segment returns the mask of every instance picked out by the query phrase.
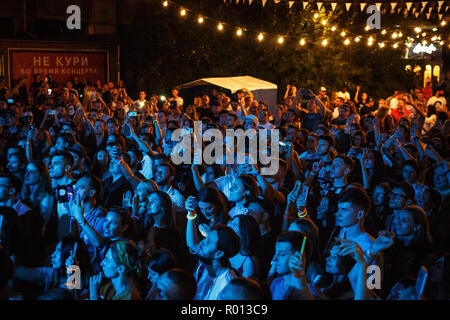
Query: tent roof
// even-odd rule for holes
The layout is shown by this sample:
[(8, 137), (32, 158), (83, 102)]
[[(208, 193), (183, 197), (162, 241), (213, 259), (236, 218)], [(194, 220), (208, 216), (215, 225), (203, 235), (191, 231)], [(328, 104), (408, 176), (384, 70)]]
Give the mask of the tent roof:
[(233, 93), (240, 89), (245, 88), (251, 91), (255, 90), (268, 89), (277, 89), (277, 85), (260, 79), (249, 76), (238, 76), (236, 77), (226, 77), (204, 78), (200, 79), (178, 86), (179, 89), (181, 89), (204, 85), (213, 85), (231, 90), (232, 94)]

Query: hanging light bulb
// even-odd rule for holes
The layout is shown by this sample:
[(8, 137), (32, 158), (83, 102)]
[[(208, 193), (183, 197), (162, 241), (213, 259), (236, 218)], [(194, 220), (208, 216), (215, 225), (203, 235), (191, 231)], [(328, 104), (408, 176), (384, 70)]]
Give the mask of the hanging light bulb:
[(342, 30), (341, 35), (343, 38), (346, 34), (346, 32), (344, 31), (343, 32)]
[(445, 20), (444, 19), (441, 23), (441, 26), (445, 26), (447, 24)]
[(369, 31), (370, 29), (369, 25), (368, 27), (367, 25), (365, 28), (365, 31)]
[(222, 31), (224, 27), (222, 23), (219, 23), (217, 27), (219, 31)]
[(387, 32), (384, 28), (381, 33), (383, 35), (385, 35)]
[(258, 38), (257, 36), (258, 41), (262, 41), (264, 39), (264, 35), (261, 33), (259, 33)]
[(349, 45), (350, 44), (350, 40), (347, 38), (344, 42), (345, 45)]
[(398, 48), (398, 44), (396, 43), (394, 43), (393, 48), (396, 48), (394, 49)]
[(319, 16), (319, 14), (317, 13), (314, 14), (314, 19), (317, 19)]
[(327, 23), (327, 22), (324, 18), (321, 22), (322, 25), (326, 25)]
[(392, 35), (392, 38), (395, 39), (399, 36), (398, 35), (395, 31)]
[(424, 37), (428, 34), (425, 32), (421, 34), (423, 35), (422, 36)]
[(283, 44), (284, 42), (284, 38), (281, 36), (280, 36), (277, 41), (279, 44)]
[(200, 16), (198, 19), (198, 23), (201, 24), (204, 22), (204, 18)]
[(240, 37), (241, 35), (242, 37), (243, 32), (241, 28), (238, 28), (236, 32), (236, 35)]
[(380, 42), (382, 43), (379, 43), (379, 47), (382, 48), (384, 48), (385, 45), (384, 42)]
[(165, 7), (169, 6), (168, 5), (168, 1), (165, 1), (161, 4)]
[(415, 27), (417, 28), (414, 28), (414, 31), (417, 33), (419, 33), (423, 30), (419, 27)]
[(299, 43), (301, 44), (299, 45), (303, 45), (301, 46), (305, 45), (305, 40), (303, 39), (301, 39)]
[(327, 46), (328, 44), (328, 43), (327, 39), (325, 39), (321, 42), (322, 46)]
[(398, 35), (399, 39), (400, 38), (403, 36), (402, 32), (399, 32)]
[(359, 42), (360, 41), (360, 37), (356, 37), (355, 40), (355, 42)]
[(334, 26), (332, 26), (331, 31), (333, 31), (333, 32), (337, 30), (338, 29)]
[(180, 11), (180, 15), (183, 16), (187, 15), (186, 14), (186, 10), (182, 8)]

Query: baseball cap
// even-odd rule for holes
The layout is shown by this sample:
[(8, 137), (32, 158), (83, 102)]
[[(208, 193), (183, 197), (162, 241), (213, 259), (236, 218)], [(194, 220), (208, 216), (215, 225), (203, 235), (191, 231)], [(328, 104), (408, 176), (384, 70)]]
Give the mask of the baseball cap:
[(28, 111), (23, 114), (23, 118), (28, 117), (33, 117), (33, 113), (29, 111)]
[(327, 91), (325, 87), (321, 86), (323, 87), (320, 87), (320, 91), (326, 92)]

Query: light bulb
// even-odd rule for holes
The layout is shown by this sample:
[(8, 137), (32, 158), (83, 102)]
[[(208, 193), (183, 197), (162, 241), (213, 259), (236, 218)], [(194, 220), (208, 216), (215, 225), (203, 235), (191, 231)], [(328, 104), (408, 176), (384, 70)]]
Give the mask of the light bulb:
[(281, 44), (284, 42), (284, 38), (280, 36), (277, 41), (280, 45)]
[(321, 44), (323, 45), (321, 46), (327, 46), (328, 42), (327, 39), (324, 39)]
[(180, 15), (183, 16), (187, 15), (186, 14), (186, 10), (185, 9), (181, 9), (180, 11)]
[(305, 45), (305, 40), (303, 39), (300, 40), (300, 45), (303, 45), (301, 46)]
[(257, 36), (258, 41), (262, 41), (264, 39), (264, 35), (261, 33), (259, 33), (258, 38)]
[(217, 27), (219, 31), (222, 31), (223, 29), (224, 28), (222, 23), (219, 23)]
[(203, 17), (199, 17), (198, 19), (198, 23), (201, 24), (204, 22), (204, 18)]

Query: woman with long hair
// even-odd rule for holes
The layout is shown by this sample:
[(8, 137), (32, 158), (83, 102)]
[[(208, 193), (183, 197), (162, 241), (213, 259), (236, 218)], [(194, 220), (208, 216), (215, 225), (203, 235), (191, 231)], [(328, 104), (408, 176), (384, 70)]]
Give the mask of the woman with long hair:
[(259, 195), (259, 188), (256, 180), (253, 176), (246, 174), (240, 174), (234, 181), (232, 185), (231, 192), (229, 200), (234, 203), (234, 207), (230, 210), (229, 214), (232, 219), (235, 215), (243, 214), (247, 214), (250, 203), (255, 202)]
[(44, 226), (46, 226), (49, 222), (56, 209), (56, 202), (51, 188), (50, 179), (47, 166), (41, 161), (31, 160), (26, 167), (25, 178), (19, 196), (20, 200), (29, 205), (34, 209), (38, 210), (44, 221)]
[(90, 278), (90, 300), (142, 300), (139, 290), (142, 265), (140, 261), (138, 248), (133, 241), (128, 241), (123, 240), (112, 243), (101, 264), (103, 275), (109, 280), (107, 284), (100, 288), (102, 280), (102, 274), (98, 274)]
[(389, 241), (385, 241), (386, 246), (378, 250), (371, 250), (374, 255), (378, 253), (377, 251), (383, 250), (384, 263), (392, 266), (389, 272), (385, 272), (384, 286), (388, 291), (398, 279), (410, 276), (416, 277), (421, 265), (427, 266), (428, 255), (431, 251), (432, 239), (428, 219), (425, 212), (419, 207), (415, 205), (410, 205), (395, 212), (390, 225), (390, 230), (386, 231), (380, 231), (380, 235), (390, 233)]
[[(57, 245), (55, 250), (51, 256), (51, 267), (28, 268), (20, 266), (16, 266), (15, 270), (14, 277), (21, 280), (31, 282), (35, 282), (43, 285), (45, 290), (53, 288), (67, 288), (72, 289), (72, 285), (80, 285), (81, 289), (76, 290), (78, 297), (82, 296), (89, 287), (89, 278), (92, 273), (92, 267), (87, 246), (81, 239), (77, 237), (70, 236), (62, 239)], [(69, 278), (68, 268), (75, 265), (79, 268), (80, 283), (66, 283)]]
[(146, 211), (144, 217), (141, 221), (140, 226), (140, 232), (139, 239), (144, 241), (147, 253), (151, 254), (156, 250), (163, 248), (170, 250), (179, 260), (184, 262), (183, 258), (182, 243), (182, 239), (175, 225), (174, 213), (171, 199), (167, 193), (160, 191), (156, 191), (150, 194), (146, 207)]
[(248, 278), (250, 277), (259, 278), (259, 265), (257, 257), (259, 248), (261, 244), (261, 236), (258, 224), (253, 216), (247, 215), (238, 215), (228, 222), (228, 226), (232, 228), (240, 238), (240, 243), (241, 247), (239, 252), (234, 256), (230, 258), (231, 265), (241, 276)]

